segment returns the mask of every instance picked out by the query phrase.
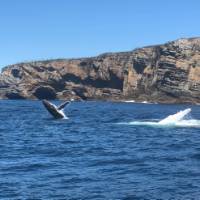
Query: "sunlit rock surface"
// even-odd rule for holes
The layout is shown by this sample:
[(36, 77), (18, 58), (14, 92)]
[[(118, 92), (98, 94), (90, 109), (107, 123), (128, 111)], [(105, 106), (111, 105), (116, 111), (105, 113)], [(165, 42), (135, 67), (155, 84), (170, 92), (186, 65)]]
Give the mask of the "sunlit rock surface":
[(22, 63), (8, 66), (3, 69), (0, 75), (0, 99), (69, 99), (71, 98), (76, 99), (121, 100), (128, 100), (145, 101), (167, 103), (200, 103), (200, 38), (191, 38), (189, 39), (181, 39), (161, 45), (151, 46), (136, 49), (128, 52), (112, 53), (106, 53), (96, 57), (76, 59), (64, 59), (41, 61), (26, 63)]

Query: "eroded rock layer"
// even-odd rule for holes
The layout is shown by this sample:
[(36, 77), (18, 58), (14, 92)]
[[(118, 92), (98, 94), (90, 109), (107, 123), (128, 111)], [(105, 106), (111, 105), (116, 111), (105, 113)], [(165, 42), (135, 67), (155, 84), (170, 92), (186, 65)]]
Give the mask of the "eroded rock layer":
[(77, 99), (90, 99), (113, 100), (119, 100), (132, 99), (138, 101), (144, 101), (168, 103), (181, 103), (185, 102), (192, 103), (200, 103), (200, 38), (192, 38), (188, 39), (181, 39), (161, 45), (152, 46), (136, 49), (130, 52), (110, 53), (103, 54), (96, 57), (76, 59), (63, 59), (23, 63), (8, 66), (3, 69), (0, 75), (0, 99), (68, 99), (72, 98)]

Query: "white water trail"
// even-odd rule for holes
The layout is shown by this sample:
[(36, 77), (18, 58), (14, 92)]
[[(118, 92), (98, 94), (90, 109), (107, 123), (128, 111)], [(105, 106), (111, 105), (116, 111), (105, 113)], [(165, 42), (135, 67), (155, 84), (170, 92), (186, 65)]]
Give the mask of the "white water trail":
[(149, 126), (166, 127), (193, 127), (200, 128), (200, 120), (192, 119), (186, 119), (186, 118), (189, 114), (191, 111), (191, 109), (189, 107), (188, 109), (182, 110), (176, 113), (177, 114), (170, 115), (167, 117), (161, 120), (156, 122), (154, 121), (136, 121), (125, 123), (119, 123), (122, 124), (134, 125), (143, 126)]

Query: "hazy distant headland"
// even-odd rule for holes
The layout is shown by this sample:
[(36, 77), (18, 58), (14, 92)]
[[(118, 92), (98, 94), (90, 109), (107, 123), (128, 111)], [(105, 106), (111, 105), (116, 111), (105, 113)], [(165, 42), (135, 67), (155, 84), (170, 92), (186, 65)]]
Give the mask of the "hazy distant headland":
[(103, 54), (96, 57), (73, 59), (63, 59), (31, 62), (16, 64), (5, 67), (0, 75), (0, 99), (68, 99), (72, 98), (76, 99), (97, 100), (126, 100), (145, 101), (167, 103), (200, 103), (200, 38), (190, 38), (188, 39), (181, 39), (161, 45), (150, 46), (133, 50), (128, 52), (110, 53)]

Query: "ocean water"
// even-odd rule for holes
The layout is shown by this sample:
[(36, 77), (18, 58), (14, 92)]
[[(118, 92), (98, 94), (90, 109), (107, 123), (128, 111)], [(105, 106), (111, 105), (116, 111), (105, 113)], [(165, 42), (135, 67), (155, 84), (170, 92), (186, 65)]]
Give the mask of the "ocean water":
[[(97, 102), (74, 102), (64, 110), (69, 119), (54, 120), (45, 109), (40, 101), (9, 101), (1, 100), (0, 105), (0, 199), (6, 200), (19, 199), (114, 199), (134, 200), (145, 199), (200, 199), (200, 107), (188, 105), (171, 105)], [(167, 123), (159, 124), (159, 121), (171, 115), (180, 112), (178, 112), (187, 108), (191, 108), (191, 112), (182, 119), (178, 119), (177, 115), (168, 118)]]

